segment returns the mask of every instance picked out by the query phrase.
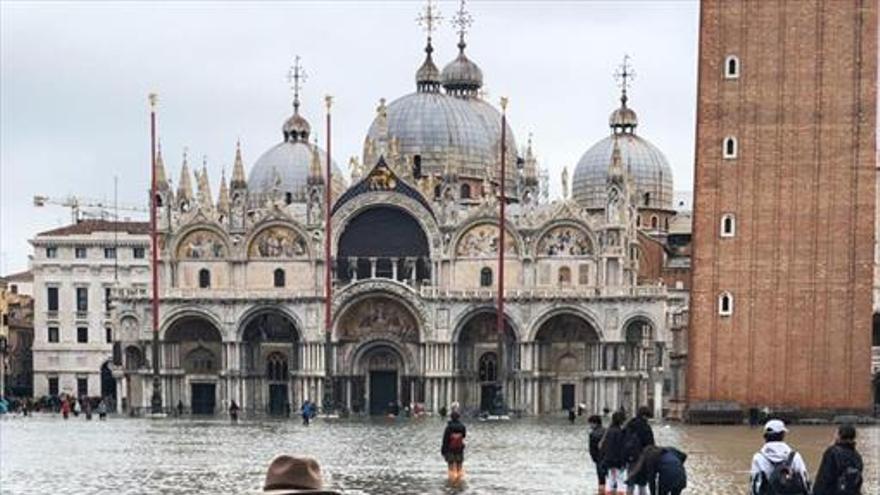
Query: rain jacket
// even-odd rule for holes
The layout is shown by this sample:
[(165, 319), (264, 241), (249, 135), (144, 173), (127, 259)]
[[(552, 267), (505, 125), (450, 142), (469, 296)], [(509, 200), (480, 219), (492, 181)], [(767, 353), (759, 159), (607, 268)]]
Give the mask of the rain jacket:
[[(774, 463), (779, 463), (785, 461), (793, 449), (784, 442), (766, 442), (760, 451), (753, 456), (750, 473), (750, 486), (752, 495), (762, 495), (762, 485), (767, 482), (772, 471), (773, 473)], [(793, 470), (800, 473), (806, 485), (807, 490), (809, 490), (809, 475), (803, 459), (799, 453), (795, 453), (792, 462), (792, 466)]]
[(836, 493), (835, 488), (835, 484), (847, 466), (853, 466), (861, 472), (863, 471), (863, 463), (860, 455), (855, 449), (854, 444), (850, 443), (839, 442), (825, 450), (824, 454), (818, 471), (816, 477), (813, 491), (813, 495), (833, 495)]

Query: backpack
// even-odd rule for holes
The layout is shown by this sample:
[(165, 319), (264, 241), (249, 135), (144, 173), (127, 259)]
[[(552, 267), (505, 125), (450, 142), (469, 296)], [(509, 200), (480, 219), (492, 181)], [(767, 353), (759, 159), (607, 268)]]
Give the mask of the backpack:
[(786, 459), (778, 463), (769, 460), (773, 468), (767, 479), (767, 490), (762, 490), (763, 493), (774, 495), (803, 495), (808, 493), (805, 481), (802, 475), (794, 469), (792, 465), (796, 453), (793, 449)]
[(464, 450), (464, 437), (463, 433), (459, 432), (450, 433), (448, 440), (448, 451), (455, 454), (460, 453)]
[(840, 454), (836, 458), (839, 474), (834, 484), (834, 494), (839, 495), (858, 495), (863, 482), (861, 470), (848, 460), (842, 459)]

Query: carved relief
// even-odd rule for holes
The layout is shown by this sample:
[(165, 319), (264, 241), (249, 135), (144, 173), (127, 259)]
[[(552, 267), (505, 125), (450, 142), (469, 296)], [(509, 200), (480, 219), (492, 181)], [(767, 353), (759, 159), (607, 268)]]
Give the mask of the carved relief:
[(268, 228), (259, 233), (251, 243), (248, 252), (249, 256), (255, 258), (291, 258), (307, 256), (307, 248), (305, 240), (292, 229), (285, 227), (276, 226)]
[(586, 233), (579, 229), (567, 226), (560, 226), (552, 229), (540, 239), (538, 246), (537, 254), (545, 256), (583, 256), (591, 254), (592, 251), (589, 238)]
[(396, 180), (393, 173), (388, 166), (383, 163), (381, 163), (372, 170), (367, 178), (367, 185), (370, 190), (393, 190), (396, 186)]
[(399, 303), (389, 298), (379, 297), (360, 301), (346, 312), (340, 324), (340, 340), (360, 341), (378, 337), (384, 337), (401, 342), (418, 342), (418, 330), (416, 321), (409, 311)]
[(216, 234), (207, 230), (197, 230), (187, 235), (179, 245), (177, 256), (182, 259), (214, 259), (223, 258), (227, 256), (225, 245), (220, 237)]
[[(496, 225), (484, 224), (472, 228), (460, 239), (456, 251), (456, 255), (462, 257), (485, 257), (498, 255), (498, 234), (499, 230)], [(517, 248), (512, 235), (508, 231), (505, 236), (505, 254), (518, 255)]]

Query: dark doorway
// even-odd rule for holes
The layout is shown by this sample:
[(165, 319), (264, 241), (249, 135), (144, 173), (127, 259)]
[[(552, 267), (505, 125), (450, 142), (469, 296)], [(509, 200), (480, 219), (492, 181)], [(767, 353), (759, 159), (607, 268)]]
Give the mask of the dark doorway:
[(275, 416), (281, 416), (286, 414), (288, 399), (288, 389), (286, 384), (269, 384), (269, 414)]
[(369, 406), (371, 415), (382, 415), (389, 412), (390, 404), (396, 402), (398, 398), (397, 393), (397, 371), (370, 371), (370, 402)]
[(574, 408), (575, 404), (575, 386), (572, 384), (561, 384), (561, 405), (563, 410), (569, 410)]
[(215, 390), (215, 384), (211, 383), (195, 383), (191, 385), (191, 412), (195, 415), (213, 415), (215, 412), (216, 401)]
[(494, 384), (484, 384), (481, 386), (480, 405), (480, 411), (492, 411), (494, 407), (495, 399), (497, 391), (497, 385), (493, 383)]
[(107, 407), (112, 410), (115, 408), (116, 384), (116, 380), (113, 378), (108, 361), (103, 364), (101, 368), (101, 394), (102, 398), (107, 399)]

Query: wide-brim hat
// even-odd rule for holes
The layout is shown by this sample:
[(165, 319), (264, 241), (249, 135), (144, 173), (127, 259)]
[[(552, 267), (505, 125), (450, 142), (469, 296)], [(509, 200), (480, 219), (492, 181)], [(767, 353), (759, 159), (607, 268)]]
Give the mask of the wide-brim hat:
[(271, 461), (267, 471), (262, 493), (276, 495), (297, 495), (301, 494), (322, 495), (341, 495), (337, 492), (332, 490), (324, 489), (322, 476), (319, 463), (315, 459), (307, 457), (296, 457), (288, 455), (280, 455)]

